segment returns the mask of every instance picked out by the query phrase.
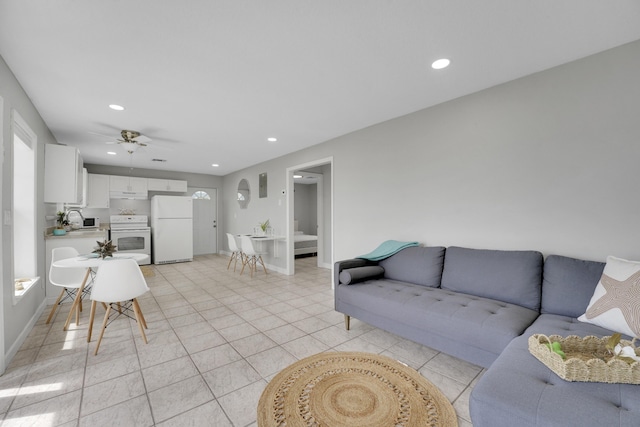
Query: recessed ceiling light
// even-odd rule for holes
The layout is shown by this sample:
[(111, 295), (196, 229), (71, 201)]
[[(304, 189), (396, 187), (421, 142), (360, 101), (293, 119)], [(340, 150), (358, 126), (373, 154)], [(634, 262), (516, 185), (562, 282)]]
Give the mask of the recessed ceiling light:
[(108, 151), (110, 152), (107, 152), (107, 154), (112, 155), (116, 155), (117, 153), (112, 151)]
[(122, 106), (115, 104), (110, 104), (109, 107), (110, 108), (117, 111), (123, 111), (125, 108)]
[(444, 58), (434, 61), (431, 65), (433, 69), (441, 69), (445, 68), (450, 64), (450, 60), (445, 58)]
[(277, 142), (277, 138), (273, 137), (269, 137), (268, 139), (267, 137), (267, 141), (272, 142)]
[(300, 179), (304, 177), (301, 175), (293, 175), (294, 180), (295, 179)]
[(210, 166), (215, 167), (219, 167), (219, 164), (214, 163)]

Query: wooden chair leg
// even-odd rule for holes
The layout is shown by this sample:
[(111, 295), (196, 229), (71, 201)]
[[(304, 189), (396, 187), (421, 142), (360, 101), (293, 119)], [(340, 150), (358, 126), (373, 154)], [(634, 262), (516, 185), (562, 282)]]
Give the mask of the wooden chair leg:
[(268, 274), (267, 271), (266, 267), (261, 256), (260, 255), (259, 260), (260, 262), (263, 267), (265, 274)]
[[(236, 257), (236, 253), (234, 252), (232, 252), (227, 268), (227, 271), (230, 267), (231, 262), (236, 258)], [(234, 272), (235, 270), (235, 264), (234, 266)], [(237, 259), (236, 259), (236, 263), (237, 263)]]
[(95, 316), (96, 306), (96, 301), (92, 301), (91, 305), (90, 314), (89, 324), (88, 331), (87, 342), (90, 342), (92, 334), (93, 325)]
[(99, 348), (100, 345), (103, 338), (104, 333), (107, 326), (109, 315), (111, 310), (111, 306), (109, 305), (108, 305), (103, 322), (103, 323), (100, 335), (97, 344), (94, 354), (95, 355), (97, 355)]
[(51, 320), (66, 290), (67, 289), (63, 288), (56, 301), (53, 306), (51, 311), (45, 323), (48, 324)]
[(346, 330), (350, 330), (350, 316), (345, 314), (344, 317), (345, 322), (345, 326)]
[(77, 291), (76, 297), (73, 302), (71, 309), (67, 317), (63, 330), (66, 331), (70, 324), (73, 312), (77, 307), (88, 278), (92, 270), (89, 268), (86, 273), (84, 277), (83, 281), (81, 285)]
[(76, 307), (76, 325), (79, 325), (80, 316), (81, 308), (81, 296), (77, 306)]
[(146, 344), (148, 344), (147, 338), (144, 331), (143, 322), (143, 318), (142, 313), (135, 297), (132, 301), (132, 303), (139, 329), (145, 343)]
[(240, 274), (241, 275), (242, 275), (244, 270), (247, 263), (247, 261), (248, 257), (244, 258), (243, 256), (242, 267)]
[(138, 308), (138, 311), (140, 315), (140, 319), (142, 322), (143, 327), (146, 329), (148, 329), (147, 325), (146, 320), (143, 315), (138, 302), (137, 299), (134, 299), (135, 304)]

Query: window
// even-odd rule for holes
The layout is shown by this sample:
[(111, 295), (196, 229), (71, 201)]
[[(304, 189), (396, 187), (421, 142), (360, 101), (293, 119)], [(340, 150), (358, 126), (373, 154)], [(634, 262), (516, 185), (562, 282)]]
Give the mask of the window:
[(197, 191), (193, 193), (192, 197), (193, 199), (197, 199), (210, 200), (211, 199), (208, 193), (204, 191)]
[(13, 110), (12, 125), (12, 162), (13, 186), (11, 219), (13, 232), (13, 273), (16, 298), (22, 296), (38, 281), (37, 270), (36, 232), (37, 228), (36, 217), (36, 158), (37, 138), (35, 134), (17, 112)]

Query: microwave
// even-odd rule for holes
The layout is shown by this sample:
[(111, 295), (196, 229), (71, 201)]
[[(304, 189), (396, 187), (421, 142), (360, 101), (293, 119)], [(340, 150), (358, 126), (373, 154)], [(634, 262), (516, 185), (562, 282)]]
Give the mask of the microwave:
[(84, 217), (82, 220), (82, 228), (99, 228), (100, 224), (100, 218), (98, 217)]

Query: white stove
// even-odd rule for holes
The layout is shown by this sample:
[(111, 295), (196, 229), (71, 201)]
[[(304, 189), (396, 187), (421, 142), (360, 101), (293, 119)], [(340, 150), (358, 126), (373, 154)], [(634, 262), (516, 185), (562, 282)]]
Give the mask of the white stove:
[(111, 215), (110, 218), (110, 227), (113, 231), (113, 229), (151, 229), (148, 225), (148, 215)]
[[(143, 253), (149, 255), (149, 260), (151, 256), (151, 230), (148, 224), (148, 215), (112, 215), (110, 218), (110, 238), (117, 247), (117, 251), (121, 253)], [(148, 261), (140, 264), (150, 264), (150, 261)]]

